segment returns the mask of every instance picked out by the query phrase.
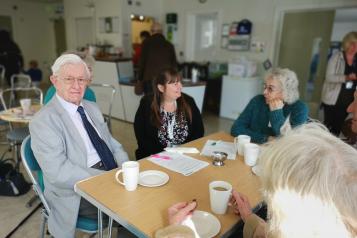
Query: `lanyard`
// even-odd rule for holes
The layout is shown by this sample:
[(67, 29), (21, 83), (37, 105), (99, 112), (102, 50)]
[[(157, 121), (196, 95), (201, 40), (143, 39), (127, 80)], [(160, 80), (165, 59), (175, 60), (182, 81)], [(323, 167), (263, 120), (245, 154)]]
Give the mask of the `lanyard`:
[[(174, 127), (176, 123), (176, 116), (174, 112), (173, 115), (171, 119), (172, 120), (169, 120), (169, 116), (168, 112), (166, 112), (162, 107), (162, 110), (164, 110), (165, 115), (168, 120), (167, 125), (167, 130), (168, 138), (171, 140), (173, 140), (174, 136)], [(175, 100), (174, 104), (175, 108), (175, 112), (177, 108), (177, 103)]]
[(176, 123), (175, 116), (176, 118), (175, 114), (173, 115), (171, 120), (168, 120), (167, 129), (169, 139), (172, 140), (174, 137), (174, 127)]

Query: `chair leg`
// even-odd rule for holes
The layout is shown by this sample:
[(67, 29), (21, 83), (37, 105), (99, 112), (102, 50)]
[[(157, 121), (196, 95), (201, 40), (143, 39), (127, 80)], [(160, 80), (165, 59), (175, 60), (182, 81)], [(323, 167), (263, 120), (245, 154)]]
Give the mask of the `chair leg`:
[(108, 238), (111, 238), (112, 236), (112, 230), (113, 220), (110, 216), (109, 218), (108, 227)]
[(47, 219), (45, 215), (43, 213), (42, 216), (40, 230), (40, 238), (44, 238), (45, 236), (45, 227)]
[(102, 213), (100, 209), (98, 209), (98, 236), (99, 238), (103, 238), (103, 230), (102, 217)]

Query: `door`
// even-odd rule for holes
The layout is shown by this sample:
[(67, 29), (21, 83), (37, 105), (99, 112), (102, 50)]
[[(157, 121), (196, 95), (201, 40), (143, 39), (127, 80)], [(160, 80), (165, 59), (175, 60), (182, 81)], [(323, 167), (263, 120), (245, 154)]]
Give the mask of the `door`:
[(321, 92), (322, 84), (324, 80), (327, 62), (327, 57), (333, 25), (335, 10), (325, 10), (323, 11), (317, 11), (286, 13), (284, 17), (283, 27), (278, 62), (278, 66), (284, 68), (288, 68), (296, 72), (299, 82), (300, 98), (306, 101), (319, 104)]
[(61, 55), (67, 48), (66, 39), (66, 35), (64, 19), (57, 19), (55, 20), (54, 21), (54, 29), (55, 35), (56, 51), (57, 55)]
[(186, 53), (187, 51), (187, 60), (200, 61), (206, 61), (214, 56), (218, 40), (218, 12), (211, 12), (209, 13), (200, 13), (189, 15), (188, 20), (188, 31), (187, 35), (188, 43)]
[(5, 30), (9, 32), (11, 36), (13, 36), (12, 31), (12, 26), (11, 17), (9, 16), (0, 16), (0, 29)]
[(76, 18), (76, 30), (77, 44), (77, 48), (85, 47), (89, 45), (94, 43), (94, 38), (93, 23), (93, 19), (90, 17), (84, 17), (80, 18)]

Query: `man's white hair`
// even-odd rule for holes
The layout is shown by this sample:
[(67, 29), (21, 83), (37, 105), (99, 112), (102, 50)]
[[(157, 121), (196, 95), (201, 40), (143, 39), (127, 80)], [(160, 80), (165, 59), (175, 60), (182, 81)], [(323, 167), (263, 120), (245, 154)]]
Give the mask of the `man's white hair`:
[(280, 84), (282, 88), (283, 96), (283, 101), (287, 103), (288, 104), (292, 104), (296, 102), (299, 98), (299, 92), (298, 88), (299, 84), (297, 77), (297, 75), (292, 71), (286, 68), (284, 69), (276, 68), (269, 72), (265, 78), (265, 80), (269, 79), (270, 78), (277, 80)]
[(261, 169), (261, 178), (270, 217), (269, 224), (269, 233), (274, 237), (355, 237), (357, 233), (357, 151), (352, 147), (331, 134), (327, 130), (322, 124), (314, 122), (306, 124), (287, 132), (284, 136), (262, 147), (262, 151), (259, 158), (259, 165)]
[(63, 54), (55, 60), (55, 61), (51, 68), (52, 72), (52, 74), (58, 76), (62, 67), (65, 65), (70, 64), (80, 64), (84, 65), (86, 73), (88, 78), (90, 77), (90, 73), (88, 68), (86, 64), (78, 55), (72, 54)]

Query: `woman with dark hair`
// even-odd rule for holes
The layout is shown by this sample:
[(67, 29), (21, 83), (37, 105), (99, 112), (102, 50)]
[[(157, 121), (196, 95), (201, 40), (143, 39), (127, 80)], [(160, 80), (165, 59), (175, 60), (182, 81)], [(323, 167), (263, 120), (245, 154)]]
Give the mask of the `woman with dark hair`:
[(166, 147), (178, 145), (194, 140), (203, 136), (204, 130), (200, 112), (195, 103), (193, 98), (181, 92), (182, 88), (181, 77), (178, 72), (174, 69), (169, 68), (161, 72), (153, 81), (153, 94), (146, 95), (142, 98), (138, 109), (135, 116), (134, 127), (136, 137), (138, 145), (136, 152), (136, 160), (140, 159), (162, 151)]
[(5, 76), (9, 86), (10, 86), (10, 79), (13, 74), (17, 74), (22, 70), (23, 66), (23, 58), (20, 50), (17, 44), (13, 41), (9, 32), (5, 30), (0, 30), (0, 64), (4, 66), (6, 70), (5, 72)]

